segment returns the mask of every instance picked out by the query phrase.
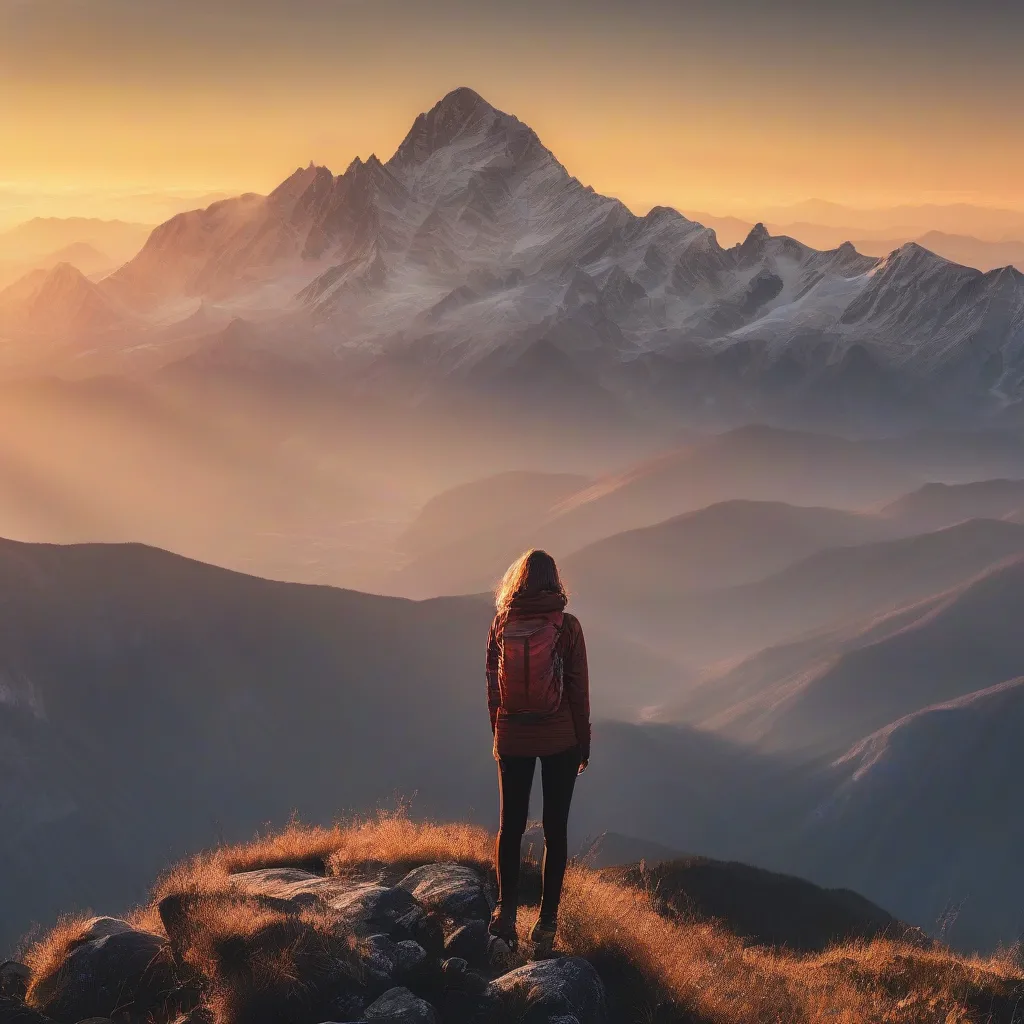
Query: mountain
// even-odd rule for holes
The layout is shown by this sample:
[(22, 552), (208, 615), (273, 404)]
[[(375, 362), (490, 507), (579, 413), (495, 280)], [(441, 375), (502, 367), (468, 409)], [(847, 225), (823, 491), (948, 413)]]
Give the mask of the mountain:
[[(80, 217), (64, 218), (39, 216), (0, 233), (0, 258), (37, 265), (52, 254), (72, 247), (87, 246), (108, 255), (114, 265), (127, 261), (141, 249), (151, 229), (150, 225), (122, 221)], [(80, 267), (85, 273), (92, 272)]]
[(800, 507), (778, 502), (761, 502), (733, 499), (667, 520), (654, 526), (621, 533), (582, 548), (565, 561), (564, 568), (576, 591), (591, 601), (603, 594), (618, 603), (640, 600), (653, 602), (695, 591), (722, 588), (752, 582), (797, 561), (816, 550), (871, 539), (887, 531), (884, 524), (871, 517), (833, 509)]
[(924, 707), (951, 700), (1017, 676), (1024, 661), (1024, 642), (1013, 610), (1024, 589), (1024, 556), (1018, 555), (949, 590), (854, 627), (767, 650), (722, 675), (708, 680), (686, 700), (692, 719), (735, 739), (756, 743), (764, 749), (794, 749), (838, 753), (862, 737)]
[(1000, 240), (1024, 234), (1024, 210), (974, 205), (969, 203), (949, 203), (903, 204), (887, 207), (861, 208), (815, 199), (811, 199), (793, 204), (761, 210), (761, 214), (781, 223), (808, 222), (831, 226), (856, 225), (869, 232), (885, 232), (887, 237), (908, 228), (916, 234), (934, 230), (955, 234), (971, 234), (987, 239)]
[(653, 525), (679, 515), (733, 499), (855, 509), (873, 504), (884, 494), (896, 495), (914, 481), (923, 460), (897, 444), (885, 446), (819, 434), (751, 425), (697, 439), (688, 444), (599, 479), (556, 507), (550, 520), (537, 529), (540, 541), (553, 550), (572, 551), (622, 531)]
[[(473, 485), (436, 497), (436, 510), (445, 510), (450, 532), (459, 536), (430, 552), (416, 553), (395, 580), (395, 588), (419, 588), (410, 592), (439, 595), (491, 588), (514, 556), (528, 546), (544, 547), (560, 558), (624, 531), (651, 526), (710, 505), (732, 500), (787, 501), (858, 508), (904, 492), (918, 481), (916, 466), (923, 458), (895, 445), (884, 446), (761, 426), (696, 437), (661, 455), (632, 461), (624, 470), (599, 475), (584, 486), (564, 489), (558, 501), (539, 479), (536, 498), (521, 494), (506, 501), (500, 498), (509, 483), (529, 477), (484, 478)], [(454, 507), (465, 503), (466, 508), (480, 507), (481, 515), (469, 524), (465, 512), (454, 513)], [(937, 458), (948, 472), (952, 466), (948, 454)], [(757, 557), (771, 560), (772, 554), (758, 550)], [(494, 507), (506, 504), (509, 515)]]
[[(613, 615), (638, 642), (648, 642), (671, 657), (685, 658), (693, 665), (707, 665), (725, 658), (750, 657), (724, 678), (770, 678), (776, 652), (760, 649), (785, 644), (820, 630), (848, 629), (957, 585), (1012, 556), (1024, 553), (1024, 529), (1017, 523), (971, 520), (935, 532), (870, 543), (825, 548), (752, 583), (630, 604), (614, 602), (614, 594), (599, 595), (598, 606), (603, 616)], [(688, 721), (705, 699), (721, 710), (716, 691), (729, 692), (729, 684), (715, 676), (699, 693), (682, 699)]]
[(194, 313), (198, 302), (216, 303), (232, 315), (254, 316), (273, 322), (281, 347), (316, 364), (347, 390), (416, 404), (496, 406), (524, 417), (566, 409), (573, 417), (655, 423), (687, 419), (720, 427), (753, 420), (901, 427), (931, 420), (975, 422), (1021, 400), (1020, 341), (1024, 327), (1024, 275), (1007, 268), (985, 274), (957, 266), (910, 242), (881, 260), (860, 254), (848, 242), (823, 252), (756, 224), (741, 243), (724, 249), (713, 231), (663, 206), (640, 217), (572, 177), (529, 127), (462, 87), (420, 116), (389, 160), (356, 158), (340, 176), (321, 166), (301, 167), (268, 196), (245, 195), (174, 217), (154, 230), (140, 253), (103, 283), (110, 295), (145, 314), (156, 350), (163, 330)]
[[(899, 235), (892, 230), (876, 229), (873, 233), (853, 224), (833, 226), (806, 222), (790, 223), (766, 222), (766, 228), (774, 235), (787, 235), (815, 248), (830, 249), (849, 241), (860, 253), (875, 257), (883, 257), (912, 241), (951, 262), (985, 271), (1011, 265), (1024, 272), (1024, 241), (1007, 237), (999, 240), (935, 230), (920, 231), (904, 225)], [(753, 221), (727, 216), (723, 217), (698, 211), (686, 211), (687, 216), (714, 230), (720, 242), (727, 246), (742, 242), (754, 225)], [(1019, 229), (1024, 239), (1024, 222)]]
[(39, 268), (49, 269), (61, 263), (69, 263), (82, 273), (91, 279), (96, 279), (116, 268), (116, 263), (114, 259), (87, 242), (74, 242), (42, 258), (38, 263)]
[(107, 293), (69, 263), (61, 262), (49, 269), (36, 269), (0, 292), (0, 324), (4, 329), (58, 337), (69, 334), (86, 335), (126, 325), (128, 315)]
[[(1023, 804), (1014, 769), (1020, 731), (1024, 723), (1024, 679), (1013, 678), (907, 714), (857, 743), (828, 769), (831, 792), (815, 809), (798, 835), (808, 844), (802, 868), (812, 868), (817, 878), (841, 878), (851, 886), (870, 878), (875, 899), (891, 898), (890, 906), (899, 913), (942, 930), (944, 938), (963, 947), (980, 946), (999, 934), (1010, 940), (1024, 931), (1024, 890), (1016, 866), (1016, 852), (1024, 838), (1021, 829)], [(978, 684), (999, 675), (986, 664), (978, 674)]]
[[(508, 485), (533, 479), (525, 476), (486, 477), (442, 495), (424, 509), (436, 511), (438, 546), (432, 551), (415, 551), (388, 587), (418, 597), (491, 589), (513, 557), (527, 546), (545, 547), (561, 559), (601, 540), (734, 500), (861, 510), (884, 504), (929, 479), (955, 481), (983, 476), (1024, 473), (1024, 453), (1013, 436), (996, 434), (920, 434), (882, 440), (856, 440), (764, 426), (749, 426), (718, 434), (689, 436), (685, 443), (655, 456), (630, 460), (624, 469), (597, 474), (589, 483), (556, 501), (538, 476), (536, 497), (525, 492), (503, 499)], [(845, 535), (845, 543), (915, 532), (915, 524), (889, 519), (847, 519), (859, 527)], [(753, 566), (782, 567), (787, 558), (748, 538), (741, 538)], [(716, 513), (679, 523), (681, 544), (691, 528), (714, 532)], [(557, 442), (541, 438), (530, 442), (539, 459)], [(729, 563), (749, 580), (759, 574), (736, 557)], [(742, 506), (736, 505), (733, 536), (742, 532)], [(671, 560), (661, 566), (663, 577), (673, 573)], [(471, 520), (467, 512), (478, 508), (481, 514)], [(650, 558), (659, 561), (652, 539)], [(722, 533), (723, 556), (729, 546)], [(507, 503), (508, 515), (496, 507)], [(665, 536), (676, 532), (666, 525)]]
[(115, 268), (117, 264), (115, 260), (87, 242), (74, 242), (55, 251), (29, 261), (21, 260), (0, 260), (0, 289), (4, 289), (33, 270), (48, 270), (61, 263), (68, 263), (93, 280), (101, 278)]
[(999, 519), (1010, 516), (1024, 508), (1024, 480), (996, 479), (956, 485), (933, 482), (885, 506), (878, 513), (883, 517), (899, 522), (905, 527), (921, 531), (937, 529), (971, 518)]
[(397, 541), (398, 548), (412, 558), (394, 578), (395, 587), (409, 594), (470, 593), (492, 589), (513, 559), (530, 545), (531, 526), (548, 515), (554, 506), (589, 483), (588, 478), (578, 474), (523, 471), (507, 471), (451, 488), (427, 501)]
[(1016, 240), (995, 241), (977, 238), (969, 235), (950, 234), (942, 231), (929, 231), (913, 238), (902, 238), (854, 240), (853, 243), (859, 251), (868, 255), (883, 256), (911, 240), (952, 262), (986, 271), (1013, 265), (1018, 270), (1024, 272), (1024, 241)]
[(714, 919), (727, 923), (729, 929), (753, 945), (785, 948), (795, 952), (820, 952), (842, 942), (885, 936), (896, 941), (912, 931), (882, 908), (847, 889), (823, 889), (802, 879), (742, 864), (722, 862), (702, 857), (661, 858), (652, 865), (604, 870), (604, 876), (654, 891), (669, 911), (686, 920)]

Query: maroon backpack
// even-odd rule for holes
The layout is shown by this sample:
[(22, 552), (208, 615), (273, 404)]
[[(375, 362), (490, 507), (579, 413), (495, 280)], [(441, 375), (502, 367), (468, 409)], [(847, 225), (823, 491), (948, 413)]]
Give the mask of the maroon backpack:
[(563, 614), (559, 612), (555, 614), (526, 618), (506, 618), (499, 637), (500, 650), (498, 673), (501, 707), (507, 714), (532, 713), (552, 713), (560, 707), (563, 694), (563, 658), (558, 648), (563, 629)]

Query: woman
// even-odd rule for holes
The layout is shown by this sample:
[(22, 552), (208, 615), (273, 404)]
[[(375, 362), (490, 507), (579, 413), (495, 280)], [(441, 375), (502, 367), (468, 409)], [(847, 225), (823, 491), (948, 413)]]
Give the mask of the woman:
[(521, 841), (526, 827), (536, 759), (540, 757), (543, 794), (543, 825), (545, 842), (541, 912), (531, 937), (536, 953), (549, 953), (555, 940), (557, 917), (567, 859), (567, 820), (576, 778), (588, 767), (590, 752), (589, 678), (583, 633), (578, 619), (564, 611), (568, 599), (553, 557), (542, 550), (527, 551), (508, 568), (496, 592), (496, 614), (488, 636), (486, 667), (489, 711), (498, 768), (500, 800), (500, 825), (496, 847), (498, 901), (488, 930), (515, 949)]

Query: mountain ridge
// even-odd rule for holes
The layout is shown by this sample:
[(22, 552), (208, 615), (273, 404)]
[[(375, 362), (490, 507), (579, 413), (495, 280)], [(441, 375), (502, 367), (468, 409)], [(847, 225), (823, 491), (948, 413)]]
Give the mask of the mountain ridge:
[[(950, 263), (911, 242), (880, 259), (861, 255), (850, 243), (823, 252), (755, 224), (742, 243), (723, 249), (714, 232), (667, 207), (654, 207), (643, 217), (574, 178), (529, 126), (460, 87), (420, 114), (389, 160), (355, 158), (340, 176), (314, 164), (298, 169), (267, 196), (245, 195), (174, 217), (154, 230), (140, 253), (103, 282), (106, 292), (147, 315), (157, 351), (162, 329), (193, 314), (197, 301), (220, 305), (224, 314), (269, 321), (290, 349), (338, 376), (352, 392), (439, 402), (476, 394), (517, 409), (543, 406), (548, 372), (576, 382), (573, 403), (625, 417), (711, 420), (726, 425), (753, 419), (879, 421), (899, 427), (941, 417), (976, 422), (1024, 400), (1024, 276), (1009, 269), (984, 273)], [(518, 368), (515, 386), (502, 391), (510, 366)], [(101, 357), (117, 361), (116, 345)]]

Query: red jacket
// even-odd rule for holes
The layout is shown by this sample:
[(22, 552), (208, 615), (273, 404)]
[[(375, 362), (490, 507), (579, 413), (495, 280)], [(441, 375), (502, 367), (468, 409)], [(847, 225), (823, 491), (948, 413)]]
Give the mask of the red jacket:
[[(557, 712), (541, 717), (508, 716), (501, 710), (498, 677), (500, 650), (501, 615), (496, 616), (490, 628), (487, 646), (486, 669), (489, 713), (494, 740), (494, 757), (543, 756), (560, 753), (578, 744), (583, 761), (589, 759), (591, 738), (588, 664), (582, 627), (575, 616), (565, 612), (561, 639), (564, 671), (564, 688), (562, 702)], [(537, 597), (513, 602), (508, 617), (527, 616), (562, 611), (566, 600), (558, 594), (544, 594)]]

